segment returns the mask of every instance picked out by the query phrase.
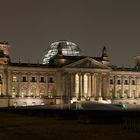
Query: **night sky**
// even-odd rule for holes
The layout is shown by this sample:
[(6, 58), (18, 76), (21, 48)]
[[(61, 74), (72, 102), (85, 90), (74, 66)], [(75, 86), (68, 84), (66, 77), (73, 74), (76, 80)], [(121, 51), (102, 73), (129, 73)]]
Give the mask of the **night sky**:
[(28, 62), (28, 61), (36, 63), (42, 57), (50, 43), (60, 40), (67, 40), (76, 43), (81, 49), (85, 55), (92, 56), (100, 56), (103, 46), (106, 46), (109, 52), (111, 63), (121, 66), (134, 66), (134, 57), (140, 54), (140, 0), (0, 0), (0, 41), (8, 41), (11, 46), (10, 49), (10, 55), (13, 62), (18, 61), (19, 57), (23, 62)]

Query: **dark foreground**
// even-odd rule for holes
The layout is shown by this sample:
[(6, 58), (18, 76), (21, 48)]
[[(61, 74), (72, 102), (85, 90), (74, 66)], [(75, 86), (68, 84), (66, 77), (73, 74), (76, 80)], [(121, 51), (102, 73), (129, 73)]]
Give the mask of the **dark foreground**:
[(132, 112), (128, 112), (122, 111), (124, 112), (102, 111), (82, 111), (56, 110), (32, 109), (5, 109), (0, 111), (0, 140), (67, 140), (65, 139), (72, 140), (110, 140), (114, 139), (125, 140), (138, 140), (140, 136), (140, 131), (139, 127), (140, 125), (139, 121), (140, 117), (140, 112), (130, 111)]

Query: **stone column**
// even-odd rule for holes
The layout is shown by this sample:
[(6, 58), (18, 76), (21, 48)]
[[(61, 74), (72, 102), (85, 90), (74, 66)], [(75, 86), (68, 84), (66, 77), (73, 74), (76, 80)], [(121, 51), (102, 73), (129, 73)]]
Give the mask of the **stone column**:
[(64, 86), (65, 84), (65, 94), (64, 92), (65, 96), (64, 94), (65, 98), (68, 94), (68, 90), (67, 85), (68, 80), (67, 76), (69, 75), (65, 74), (65, 81), (64, 79), (65, 83)]
[(12, 72), (8, 71), (8, 96), (11, 96), (11, 73)]
[(82, 96), (84, 99), (84, 73), (82, 73)]
[(64, 97), (66, 93), (65, 89), (66, 89), (65, 85), (66, 87), (65, 79), (66, 81), (65, 77), (65, 73), (63, 73), (62, 76), (62, 91), (63, 91), (60, 96), (61, 96), (61, 106), (64, 102), (63, 97)]
[(91, 77), (91, 97), (94, 97), (94, 74), (92, 72)]
[(3, 74), (2, 79), (3, 79), (2, 82), (3, 82), (2, 85), (2, 94), (5, 96), (7, 96), (7, 75), (4, 71), (3, 73), (2, 76)]
[(106, 96), (110, 98), (112, 98), (110, 95), (109, 90), (110, 86), (110, 82), (109, 75), (108, 73), (107, 75), (106, 79), (107, 77), (106, 82), (107, 82), (106, 85)]
[(81, 99), (82, 91), (82, 77), (80, 72), (79, 75), (79, 93), (78, 98)]
[(94, 74), (94, 97), (97, 97), (97, 74)]
[(71, 97), (74, 97), (75, 95), (75, 84), (74, 75), (75, 77), (74, 73), (71, 73)]
[(101, 75), (102, 74), (98, 75), (98, 85), (99, 91), (98, 96), (101, 97), (102, 97), (102, 79)]
[(88, 97), (91, 97), (91, 76), (92, 75), (88, 74)]
[[(46, 84), (45, 88), (46, 86), (45, 96), (48, 96), (48, 75), (46, 73), (46, 80), (45, 83), (46, 81), (45, 85)], [(63, 82), (63, 81), (62, 80), (62, 82)]]
[(79, 74), (77, 72), (75, 75), (75, 95), (77, 99), (79, 96), (79, 82), (77, 85), (77, 81), (76, 77), (78, 76), (78, 83), (79, 81)]
[(71, 73), (68, 73), (67, 76), (67, 81), (66, 79), (67, 85), (67, 95), (68, 103), (70, 101), (71, 97)]
[(129, 97), (133, 97), (131, 95), (131, 77), (129, 77)]
[(114, 76), (114, 97), (117, 98), (117, 76)]
[(103, 92), (102, 90), (102, 95), (105, 99), (107, 97), (108, 85), (108, 78), (107, 80), (108, 76), (107, 75), (103, 75), (102, 80), (102, 86)]
[(92, 81), (93, 83), (92, 78), (92, 74), (90, 74), (90, 98), (92, 95)]
[(19, 73), (17, 73), (16, 77), (17, 75), (17, 97), (19, 94)]
[(36, 74), (36, 85), (37, 83), (36, 88), (37, 88), (36, 91), (36, 96), (40, 96), (40, 74)]
[(133, 96), (136, 98), (138, 97), (138, 77), (136, 77), (136, 95)]
[(122, 91), (121, 96), (124, 97), (124, 77), (122, 77), (122, 86), (121, 84), (122, 88)]

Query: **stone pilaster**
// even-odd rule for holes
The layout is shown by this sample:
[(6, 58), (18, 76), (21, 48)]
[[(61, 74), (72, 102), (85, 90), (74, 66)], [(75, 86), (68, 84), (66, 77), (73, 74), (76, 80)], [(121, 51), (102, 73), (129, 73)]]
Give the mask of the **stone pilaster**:
[(113, 95), (116, 99), (117, 97), (117, 76), (114, 76), (114, 95)]
[(101, 75), (102, 74), (98, 75), (98, 89), (99, 87), (98, 96), (101, 97), (102, 97), (102, 79)]
[(94, 83), (95, 85), (94, 79), (94, 75), (95, 74), (91, 73), (91, 97), (94, 97), (95, 93), (94, 92)]
[(7, 75), (8, 79), (8, 96), (11, 96), (11, 71), (8, 71), (8, 77)]
[(129, 77), (129, 93), (128, 97), (132, 97), (131, 92), (131, 77)]
[(138, 96), (138, 77), (136, 77), (136, 94), (134, 96), (136, 99)]
[(79, 94), (78, 98), (81, 99), (82, 91), (82, 77), (80, 72), (79, 75)]
[(122, 75), (122, 81), (121, 85), (122, 89), (121, 90), (121, 95), (123, 99), (124, 95), (124, 77)]
[(81, 77), (82, 75), (82, 95), (80, 96), (84, 97), (84, 73), (82, 73)]
[(91, 74), (89, 74), (88, 77), (88, 81), (89, 89), (88, 96), (91, 97)]

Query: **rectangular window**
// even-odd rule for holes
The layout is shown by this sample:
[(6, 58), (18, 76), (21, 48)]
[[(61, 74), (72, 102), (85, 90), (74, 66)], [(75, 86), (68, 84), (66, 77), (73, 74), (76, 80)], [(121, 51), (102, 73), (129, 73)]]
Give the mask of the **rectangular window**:
[(132, 80), (132, 85), (135, 85), (135, 80)]
[(31, 82), (36, 82), (35, 76), (34, 78), (33, 76)]
[(117, 82), (117, 84), (119, 84), (120, 86), (121, 83), (119, 79)]
[(49, 77), (48, 83), (54, 83), (54, 82), (52, 77)]
[(40, 82), (45, 82), (44, 79), (44, 77), (41, 77)]
[(127, 85), (128, 85), (128, 80), (125, 80), (124, 84)]
[(13, 76), (12, 79), (13, 82), (17, 82), (17, 77), (15, 76)]
[(111, 78), (110, 83), (111, 84), (113, 84), (113, 80)]
[(22, 79), (23, 82), (27, 82), (27, 80), (25, 76), (23, 76)]

